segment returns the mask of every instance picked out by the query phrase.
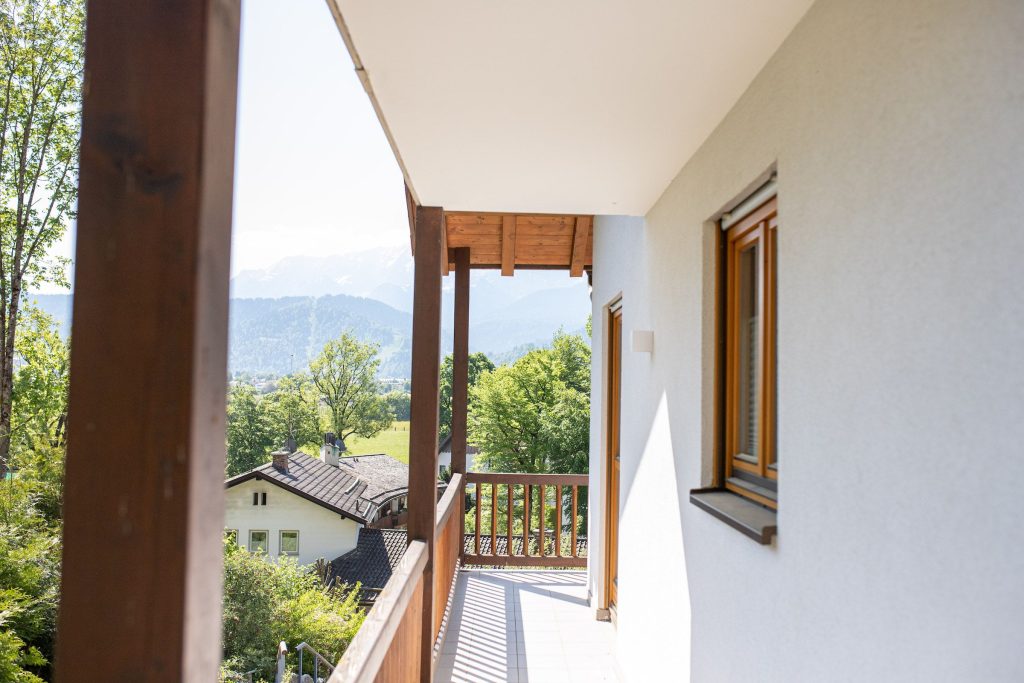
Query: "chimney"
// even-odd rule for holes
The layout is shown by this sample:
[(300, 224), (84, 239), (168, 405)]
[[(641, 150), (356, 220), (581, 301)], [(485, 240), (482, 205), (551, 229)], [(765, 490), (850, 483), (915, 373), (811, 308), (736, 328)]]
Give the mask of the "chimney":
[(335, 467), (339, 467), (339, 450), (335, 443), (335, 435), (332, 433), (326, 433), (324, 436), (324, 442), (321, 448), (321, 458), (325, 464)]
[(272, 461), (274, 468), (282, 472), (287, 473), (289, 468), (289, 460), (290, 452), (283, 449), (272, 453)]

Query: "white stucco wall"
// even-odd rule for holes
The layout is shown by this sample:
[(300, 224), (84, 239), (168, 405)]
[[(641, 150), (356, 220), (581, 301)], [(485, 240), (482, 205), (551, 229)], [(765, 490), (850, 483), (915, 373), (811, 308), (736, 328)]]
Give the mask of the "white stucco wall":
[[(239, 544), (248, 548), (249, 530), (267, 530), (269, 534), (269, 555), (276, 558), (279, 554), (279, 531), (284, 530), (298, 530), (300, 534), (299, 554), (298, 559), (301, 564), (311, 563), (321, 558), (330, 561), (356, 547), (360, 524), (265, 481), (251, 480), (227, 489), (226, 496), (225, 529), (237, 529)], [(253, 492), (267, 492), (267, 505), (252, 505)]]
[[(619, 661), (629, 680), (741, 681), (1024, 681), (1024, 537), (1020, 483), (1024, 478), (1024, 226), (1024, 2), (869, 1), (818, 0), (726, 119), (643, 219), (598, 218), (595, 225), (591, 581), (596, 600), (601, 582), (603, 407), (603, 307), (621, 292), (624, 310), (621, 532), (618, 623)], [(709, 221), (775, 165), (779, 172), (778, 347), (779, 537), (773, 547), (763, 547), (688, 503), (688, 491), (706, 483), (712, 456), (713, 229)], [(632, 329), (654, 329), (654, 354), (630, 353), (628, 338)]]

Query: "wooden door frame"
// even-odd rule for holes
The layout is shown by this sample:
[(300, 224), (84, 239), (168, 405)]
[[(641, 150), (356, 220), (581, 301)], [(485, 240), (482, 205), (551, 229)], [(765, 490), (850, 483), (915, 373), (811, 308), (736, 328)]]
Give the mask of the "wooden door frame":
[[(603, 530), (604, 549), (602, 563), (601, 598), (598, 618), (615, 620), (610, 598), (611, 574), (611, 523), (612, 515), (618, 516), (618, 498), (616, 498), (616, 510), (611, 509), (610, 501), (612, 478), (613, 425), (612, 406), (616, 386), (613, 380), (614, 369), (613, 343), (615, 315), (622, 316), (622, 293), (615, 295), (604, 308), (605, 354), (604, 364), (605, 378), (603, 420), (603, 507), (604, 511)], [(618, 398), (620, 405), (618, 418), (619, 422), (619, 439), (621, 443), (621, 359), (619, 365)], [(621, 358), (623, 332), (620, 325), (618, 349)]]

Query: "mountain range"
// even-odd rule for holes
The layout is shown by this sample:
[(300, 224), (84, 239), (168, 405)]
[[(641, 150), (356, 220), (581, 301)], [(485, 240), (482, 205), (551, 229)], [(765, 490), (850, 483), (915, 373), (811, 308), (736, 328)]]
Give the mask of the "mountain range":
[[(412, 261), (407, 248), (380, 248), (337, 256), (286, 258), (268, 269), (243, 271), (231, 280), (229, 347), (229, 370), (230, 374), (280, 375), (303, 369), (329, 340), (348, 330), (361, 340), (380, 344), (381, 359), (380, 376), (404, 378), (410, 375), (412, 310)], [(570, 279), (564, 271), (522, 271), (506, 279), (496, 271), (480, 271), (471, 273), (470, 351), (482, 351), (499, 362), (510, 362), (530, 348), (546, 344), (556, 331), (582, 332), (591, 308), (586, 280)], [(69, 327), (71, 304), (69, 294), (34, 295), (37, 305), (56, 319), (66, 333)], [(443, 284), (442, 351), (450, 353), (452, 337), (453, 277), (446, 277)]]

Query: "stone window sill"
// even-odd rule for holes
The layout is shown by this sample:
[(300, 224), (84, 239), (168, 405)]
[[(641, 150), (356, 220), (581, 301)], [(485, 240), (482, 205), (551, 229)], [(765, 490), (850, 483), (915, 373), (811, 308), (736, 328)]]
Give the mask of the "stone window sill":
[(696, 506), (761, 544), (770, 545), (777, 532), (777, 512), (758, 504), (730, 491), (712, 488), (690, 490), (690, 502)]

